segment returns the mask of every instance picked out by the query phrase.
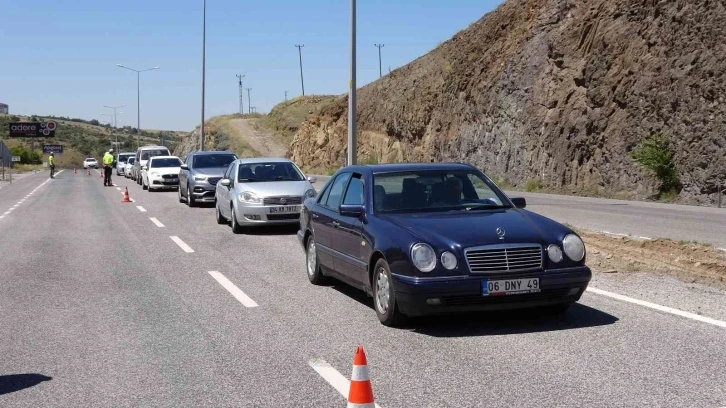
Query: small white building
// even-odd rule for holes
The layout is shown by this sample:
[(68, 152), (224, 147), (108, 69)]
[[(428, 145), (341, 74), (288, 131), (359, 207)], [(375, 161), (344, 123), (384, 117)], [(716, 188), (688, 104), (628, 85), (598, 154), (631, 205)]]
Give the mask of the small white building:
[(0, 114), (9, 114), (9, 105), (2, 103), (0, 103)]

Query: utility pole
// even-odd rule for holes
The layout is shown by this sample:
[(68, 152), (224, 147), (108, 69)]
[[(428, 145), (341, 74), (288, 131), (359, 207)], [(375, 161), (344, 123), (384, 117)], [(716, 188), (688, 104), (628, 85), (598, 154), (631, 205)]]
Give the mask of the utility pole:
[(304, 43), (303, 45), (294, 45), (298, 48), (299, 52), (300, 70), (301, 81), (302, 93), (303, 97), (305, 94), (304, 89), (303, 70), (302, 65), (301, 48), (304, 47)]
[(350, 66), (349, 95), (348, 118), (348, 144), (347, 159), (348, 165), (355, 165), (357, 156), (356, 150), (357, 146), (356, 133), (356, 0), (350, 0)]
[(248, 113), (251, 113), (251, 103), (250, 94), (251, 88), (246, 88), (246, 89), (248, 93)]
[(120, 64), (117, 64), (118, 67), (133, 71), (137, 73), (137, 138), (136, 136), (137, 144), (137, 149), (139, 146), (139, 136), (141, 131), (140, 126), (140, 73), (142, 72), (154, 70), (159, 69), (159, 66), (155, 66), (155, 67), (142, 70), (138, 70), (131, 68), (125, 66)]
[(283, 91), (285, 92), (285, 101), (286, 103), (287, 99), (288, 90)]
[[(117, 130), (117, 114), (116, 110), (122, 107), (126, 107), (126, 103), (122, 105), (113, 107), (114, 106), (110, 106), (104, 105), (104, 107), (108, 108), (113, 109), (114, 112), (113, 117), (114, 119), (113, 124), (113, 128)], [(116, 133), (116, 142), (118, 145), (118, 133)], [(124, 112), (120, 112), (121, 114)]]
[(242, 79), (246, 76), (243, 74), (239, 75), (235, 75), (239, 80), (238, 84), (239, 88), (239, 96), (240, 114), (243, 114), (244, 112), (243, 95), (244, 91)]
[(200, 151), (204, 151), (205, 125), (205, 70), (206, 60), (205, 56), (206, 46), (206, 0), (203, 0), (203, 39), (202, 62), (202, 93), (201, 116), (200, 141)]
[(382, 73), (381, 54), (381, 48), (385, 46), (385, 44), (374, 44), (374, 46), (378, 48), (379, 62), (379, 78), (382, 77)]

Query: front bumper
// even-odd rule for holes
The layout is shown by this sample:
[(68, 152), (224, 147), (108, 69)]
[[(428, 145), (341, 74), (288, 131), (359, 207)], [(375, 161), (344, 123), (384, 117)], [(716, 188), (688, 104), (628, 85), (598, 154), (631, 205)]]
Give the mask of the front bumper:
[(169, 179), (165, 179), (161, 177), (149, 177), (149, 184), (152, 188), (156, 188), (160, 189), (163, 188), (167, 188), (171, 189), (178, 188), (179, 184), (179, 180), (178, 176), (174, 181), (169, 181)]
[[(298, 224), (302, 205), (292, 205), (288, 206), (272, 205), (252, 205), (238, 202), (236, 211), (239, 225), (274, 224)], [(273, 208), (277, 209), (286, 208), (284, 212), (280, 211), (274, 212)]]
[[(421, 278), (392, 274), (395, 295), (400, 311), (408, 316), (416, 316), (457, 312), (507, 310), (537, 307), (577, 302), (593, 277), (589, 266), (580, 267), (555, 270), (527, 274), (484, 276), (465, 276), (446, 278)], [(517, 278), (532, 278), (539, 277), (541, 292), (500, 296), (483, 296), (481, 292), (482, 280)]]
[(216, 202), (215, 192), (216, 188), (216, 183), (212, 184), (207, 181), (198, 181), (194, 180), (189, 186), (190, 192), (196, 202)]

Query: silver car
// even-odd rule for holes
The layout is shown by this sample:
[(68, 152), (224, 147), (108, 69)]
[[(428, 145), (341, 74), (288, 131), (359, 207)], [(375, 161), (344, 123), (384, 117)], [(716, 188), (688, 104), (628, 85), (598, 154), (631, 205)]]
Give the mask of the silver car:
[(181, 166), (181, 170), (179, 176), (180, 183), (178, 191), (178, 198), (179, 202), (186, 202), (188, 206), (193, 207), (198, 203), (215, 201), (215, 191), (217, 182), (221, 179), (230, 164), (238, 158), (233, 153), (222, 151), (199, 151), (190, 153), (185, 159), (185, 163)]
[(317, 181), (315, 177), (305, 177), (301, 170), (290, 160), (283, 158), (248, 158), (236, 160), (230, 164), (222, 179), (217, 183), (215, 192), (216, 204), (215, 218), (219, 224), (231, 223), (233, 233), (240, 233), (244, 227), (258, 225), (281, 224), (298, 224), (303, 200), (316, 195), (312, 184)]

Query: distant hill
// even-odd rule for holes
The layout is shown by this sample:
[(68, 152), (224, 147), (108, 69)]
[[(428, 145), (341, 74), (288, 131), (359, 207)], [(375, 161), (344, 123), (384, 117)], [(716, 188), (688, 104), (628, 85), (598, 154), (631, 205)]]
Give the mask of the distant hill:
[[(55, 138), (36, 139), (36, 150), (42, 152), (41, 147), (43, 143), (64, 145), (64, 154), (58, 156), (58, 164), (62, 166), (81, 165), (84, 158), (90, 156), (99, 159), (102, 155), (117, 139), (120, 143), (118, 151), (136, 151), (136, 129), (128, 126), (114, 130), (111, 126), (101, 124), (94, 120), (89, 121), (80, 119), (51, 116), (31, 116), (9, 115), (0, 114), (0, 138), (9, 146), (30, 146), (30, 140), (23, 138), (8, 138), (9, 133), (8, 124), (12, 122), (26, 122), (55, 120), (58, 125)], [(170, 150), (174, 149), (187, 132), (176, 131), (154, 131), (142, 130), (139, 135), (140, 144), (159, 144), (163, 135), (165, 145), (169, 146)]]
[[(235, 114), (215, 116), (205, 121), (205, 150), (229, 150), (241, 157), (282, 157), (286, 156), (292, 137), (307, 118), (320, 113), (323, 108), (335, 100), (335, 96), (323, 95), (315, 95), (294, 98), (276, 105), (268, 114), (255, 113), (249, 114)], [(198, 126), (184, 138), (174, 151), (175, 155), (183, 156), (199, 148), (200, 127)]]
[[(591, 194), (623, 194), (633, 198), (675, 196), (682, 202), (715, 205), (718, 181), (726, 181), (726, 45), (726, 6), (723, 1), (541, 0), (509, 0), (427, 54), (358, 90), (359, 160), (387, 162), (406, 161), (463, 161), (472, 163), (494, 177), (517, 187), (527, 186)], [(347, 153), (347, 94), (304, 123), (292, 142), (290, 156), (309, 171), (324, 171), (344, 165)], [(633, 155), (642, 148), (659, 174), (640, 164)]]

